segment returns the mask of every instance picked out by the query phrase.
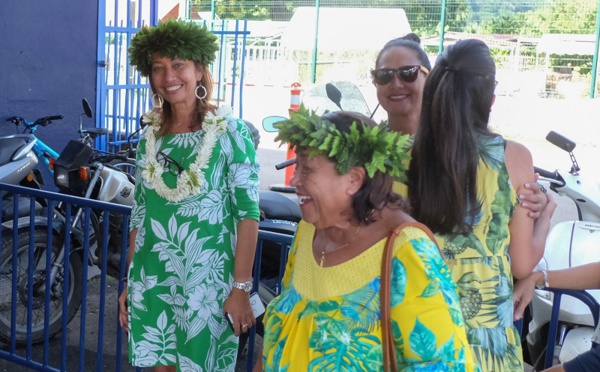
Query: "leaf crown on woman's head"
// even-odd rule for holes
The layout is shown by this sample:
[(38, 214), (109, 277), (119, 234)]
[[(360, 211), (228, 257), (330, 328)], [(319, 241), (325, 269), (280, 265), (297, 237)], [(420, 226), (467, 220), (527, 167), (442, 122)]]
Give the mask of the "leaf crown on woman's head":
[(213, 62), (219, 47), (216, 43), (217, 37), (204, 26), (200, 26), (194, 22), (181, 20), (169, 19), (153, 27), (145, 27), (139, 30), (132, 39), (128, 51), (131, 65), (136, 67), (142, 76), (149, 76), (152, 68), (152, 53), (157, 53), (161, 56), (173, 59), (177, 57), (182, 60), (190, 60), (207, 65)]
[(275, 140), (290, 144), (292, 148), (306, 147), (310, 149), (309, 158), (318, 155), (324, 155), (336, 161), (336, 169), (342, 174), (346, 174), (353, 166), (360, 166), (365, 168), (369, 177), (373, 178), (377, 171), (387, 174), (398, 180), (405, 180), (406, 166), (410, 157), (406, 148), (406, 142), (410, 136), (391, 131), (385, 126), (370, 126), (363, 124), (359, 126), (355, 120), (347, 132), (342, 132), (331, 122), (323, 119), (301, 105), (298, 112), (290, 112), (290, 119), (273, 124), (279, 130)]

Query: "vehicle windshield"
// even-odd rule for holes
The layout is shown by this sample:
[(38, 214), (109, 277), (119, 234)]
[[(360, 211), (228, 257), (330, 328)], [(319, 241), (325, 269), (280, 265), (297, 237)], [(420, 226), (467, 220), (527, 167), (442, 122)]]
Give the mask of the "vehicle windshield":
[[(354, 83), (347, 81), (339, 81), (318, 85), (305, 93), (302, 99), (303, 105), (318, 115), (322, 115), (328, 112), (337, 111), (353, 111), (361, 113), (367, 116), (372, 115), (363, 96), (359, 89)], [(336, 94), (340, 99), (340, 103), (341, 109), (336, 103)], [(335, 92), (337, 87), (339, 94)]]

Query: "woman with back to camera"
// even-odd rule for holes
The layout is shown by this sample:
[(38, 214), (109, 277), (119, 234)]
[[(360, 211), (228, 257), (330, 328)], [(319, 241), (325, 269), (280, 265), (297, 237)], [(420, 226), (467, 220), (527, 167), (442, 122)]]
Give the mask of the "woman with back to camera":
[[(415, 33), (410, 33), (405, 36), (390, 40), (379, 52), (375, 62), (375, 69), (371, 70), (372, 80), (375, 87), (378, 101), (387, 114), (387, 123), (390, 129), (406, 134), (414, 135), (418, 129), (421, 115), (423, 90), (431, 65), (429, 58), (420, 44), (420, 39)], [(525, 184), (526, 188), (532, 190), (533, 194), (524, 194), (519, 195), (521, 206), (530, 209), (529, 216), (537, 219), (550, 201), (536, 182)], [(394, 184), (394, 190), (402, 195), (407, 196), (406, 187), (399, 183)]]
[[(475, 371), (456, 294), (456, 284), (452, 282), (447, 268), (426, 227), (417, 223), (405, 212), (403, 199), (392, 191), (393, 179), (404, 176), (404, 162), (408, 156), (403, 147), (407, 137), (378, 126), (366, 116), (351, 112), (334, 112), (318, 117), (302, 107), (298, 113), (291, 113), (291, 119), (278, 124), (278, 139), (291, 145), (298, 153), (295, 173), (290, 183), (297, 191), (303, 216), (290, 251), (281, 294), (269, 304), (265, 317), (264, 356), (256, 364), (255, 371), (376, 371), (383, 369), (382, 333), (383, 325), (381, 315), (384, 310), (380, 305), (381, 278), (384, 247), (390, 239), (393, 245), (391, 287), (391, 327), (398, 370), (430, 370)], [(395, 238), (389, 233), (400, 226), (404, 227)]]
[[(249, 300), (250, 281), (258, 228), (258, 162), (251, 137), (244, 122), (228, 116), (230, 110), (222, 107), (218, 109), (210, 104), (213, 81), (207, 66), (214, 61), (217, 48), (216, 37), (205, 28), (192, 22), (169, 20), (154, 27), (140, 29), (133, 39), (129, 50), (131, 63), (144, 76), (149, 76), (155, 108), (142, 117), (147, 124), (137, 148), (136, 187), (130, 227), (130, 245), (128, 259), (127, 287), (119, 299), (120, 323), (129, 333), (130, 361), (134, 366), (154, 367), (154, 371), (197, 370), (234, 370), (237, 352), (237, 335), (248, 330), (255, 322)], [(233, 330), (228, 325), (225, 312), (232, 316)]]
[[(475, 359), (483, 371), (515, 371), (523, 369), (520, 337), (513, 324), (512, 277), (521, 278), (529, 275), (543, 255), (544, 240), (533, 243), (533, 220), (527, 216), (527, 210), (518, 205), (517, 194), (527, 193), (523, 186), (535, 180), (530, 152), (523, 146), (491, 132), (488, 126), (490, 111), (495, 98), (495, 63), (486, 44), (478, 40), (470, 39), (460, 41), (446, 49), (438, 58), (425, 84), (420, 125), (414, 139), (413, 156), (408, 174), (409, 198), (413, 217), (431, 228), (436, 235), (454, 279), (458, 283), (461, 306), (467, 325), (467, 333)], [(549, 220), (554, 208), (544, 210), (536, 226), (536, 236), (546, 236), (549, 228)]]

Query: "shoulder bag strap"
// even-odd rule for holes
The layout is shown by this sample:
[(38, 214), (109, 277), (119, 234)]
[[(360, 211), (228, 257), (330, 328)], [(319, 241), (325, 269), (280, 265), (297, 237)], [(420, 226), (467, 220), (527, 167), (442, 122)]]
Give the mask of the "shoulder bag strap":
[(383, 367), (384, 372), (397, 372), (395, 344), (391, 327), (391, 265), (395, 241), (402, 230), (406, 227), (415, 227), (424, 231), (434, 243), (438, 246), (433, 234), (427, 226), (417, 222), (405, 222), (391, 231), (383, 253), (380, 286), (380, 304), (381, 318), (382, 338), (383, 360)]

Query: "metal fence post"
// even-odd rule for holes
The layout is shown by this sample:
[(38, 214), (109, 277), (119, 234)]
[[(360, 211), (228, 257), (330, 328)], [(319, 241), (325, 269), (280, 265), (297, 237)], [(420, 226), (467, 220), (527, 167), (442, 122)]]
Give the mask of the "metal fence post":
[(598, 57), (600, 42), (600, 0), (599, 0), (597, 8), (596, 28), (595, 43), (593, 59), (592, 66), (592, 71), (590, 91), (590, 98), (595, 98), (596, 85), (596, 81), (598, 73)]

